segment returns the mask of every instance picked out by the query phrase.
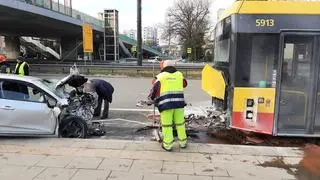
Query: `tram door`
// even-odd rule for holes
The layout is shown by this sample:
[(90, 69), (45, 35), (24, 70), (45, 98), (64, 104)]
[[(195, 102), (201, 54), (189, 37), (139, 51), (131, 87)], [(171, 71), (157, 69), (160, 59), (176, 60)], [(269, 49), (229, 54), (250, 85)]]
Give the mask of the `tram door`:
[(277, 135), (295, 135), (299, 136), (320, 134), (320, 93), (319, 58), (320, 50), (319, 45), (320, 34), (312, 33), (281, 33), (280, 48), (280, 67), (281, 77), (277, 92), (279, 94), (277, 106), (278, 107), (277, 130)]

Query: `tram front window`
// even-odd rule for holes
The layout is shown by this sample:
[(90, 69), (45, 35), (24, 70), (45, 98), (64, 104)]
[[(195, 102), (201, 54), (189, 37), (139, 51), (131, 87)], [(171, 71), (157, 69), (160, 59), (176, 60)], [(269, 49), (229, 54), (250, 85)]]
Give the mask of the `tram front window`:
[(235, 82), (236, 87), (271, 87), (273, 82), (274, 70), (275, 72), (277, 64), (278, 46), (278, 38), (273, 35), (266, 35), (244, 34), (239, 34), (237, 42), (237, 52)]
[(214, 50), (215, 56), (215, 60), (213, 61), (218, 62), (227, 62), (225, 63), (229, 62), (230, 43), (230, 39), (228, 38), (229, 39), (225, 39), (216, 41), (215, 46), (215, 52)]

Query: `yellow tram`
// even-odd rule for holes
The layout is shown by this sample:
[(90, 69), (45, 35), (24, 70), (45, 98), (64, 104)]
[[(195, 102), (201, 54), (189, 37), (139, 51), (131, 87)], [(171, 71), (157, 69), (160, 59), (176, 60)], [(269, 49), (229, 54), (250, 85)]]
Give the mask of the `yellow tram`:
[(228, 9), (223, 14), (215, 29), (215, 54), (213, 68), (207, 65), (203, 70), (202, 83), (203, 89), (211, 95), (215, 102), (225, 102), (219, 104), (228, 111), (232, 128), (240, 129), (278, 136), (293, 136), (320, 137), (320, 2), (286, 1), (250, 1), (237, 1)]

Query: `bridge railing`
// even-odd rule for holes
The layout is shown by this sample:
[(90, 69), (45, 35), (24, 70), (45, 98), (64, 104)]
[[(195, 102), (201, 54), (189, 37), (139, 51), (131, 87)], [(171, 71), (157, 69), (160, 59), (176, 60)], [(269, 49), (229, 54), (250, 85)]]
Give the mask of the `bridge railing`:
[[(96, 18), (81, 12), (72, 8), (70, 4), (72, 4), (70, 2), (63, 0), (18, 0), (19, 1), (34, 5), (40, 7), (66, 15), (80, 20), (87, 23), (90, 23), (102, 28), (104, 27), (103, 22), (103, 20), (100, 20)], [(62, 2), (68, 4), (62, 4)]]
[[(72, 15), (72, 9), (71, 5), (67, 6), (65, 5), (67, 4), (71, 4), (70, 1), (61, 1), (61, 2), (58, 0), (17, 0), (19, 1), (34, 5), (40, 7), (44, 8), (57, 12), (70, 16)], [(60, 4), (63, 2), (65, 4)]]
[(86, 14), (74, 9), (72, 11), (72, 17), (83, 21), (89, 23), (93, 24), (101, 28), (105, 27), (104, 26), (104, 22), (103, 21), (98, 19)]

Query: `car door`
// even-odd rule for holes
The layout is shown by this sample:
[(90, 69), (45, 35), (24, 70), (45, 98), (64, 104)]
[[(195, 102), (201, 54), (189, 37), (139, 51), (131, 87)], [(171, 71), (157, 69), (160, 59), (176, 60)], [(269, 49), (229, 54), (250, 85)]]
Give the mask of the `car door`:
[(54, 134), (57, 121), (54, 115), (53, 109), (49, 108), (46, 102), (45, 96), (49, 96), (45, 92), (40, 89), (32, 84), (26, 83), (21, 81), (5, 80), (0, 80), (1, 93), (0, 94), (0, 134), (25, 135), (52, 135)]

